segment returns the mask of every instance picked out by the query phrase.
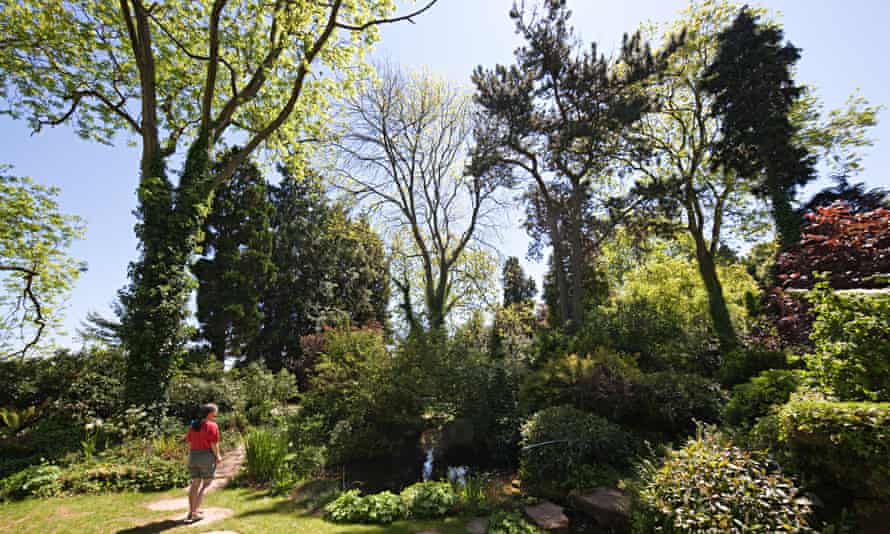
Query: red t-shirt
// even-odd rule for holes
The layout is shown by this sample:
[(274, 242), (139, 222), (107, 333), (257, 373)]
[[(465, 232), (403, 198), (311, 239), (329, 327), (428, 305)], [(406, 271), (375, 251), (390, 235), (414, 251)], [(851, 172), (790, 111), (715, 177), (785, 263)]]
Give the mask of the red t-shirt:
[(203, 421), (200, 426), (199, 430), (196, 431), (190, 426), (187, 435), (187, 439), (192, 450), (199, 450), (210, 449), (212, 445), (219, 441), (219, 431), (218, 426), (215, 422), (209, 421)]

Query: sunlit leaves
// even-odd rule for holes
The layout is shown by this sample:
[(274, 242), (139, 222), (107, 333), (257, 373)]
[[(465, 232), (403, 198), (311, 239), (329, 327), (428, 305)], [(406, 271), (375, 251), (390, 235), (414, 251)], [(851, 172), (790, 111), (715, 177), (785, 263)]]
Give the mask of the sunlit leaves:
[[(72, 242), (83, 235), (83, 227), (79, 218), (61, 213), (56, 200), (57, 190), (36, 184), (31, 179), (8, 175), (9, 168), (0, 166), (0, 358), (20, 352), (34, 340), (42, 323), (51, 328), (59, 325), (62, 302), (82, 268), (66, 251)], [(25, 291), (29, 285), (29, 278), (33, 297)]]

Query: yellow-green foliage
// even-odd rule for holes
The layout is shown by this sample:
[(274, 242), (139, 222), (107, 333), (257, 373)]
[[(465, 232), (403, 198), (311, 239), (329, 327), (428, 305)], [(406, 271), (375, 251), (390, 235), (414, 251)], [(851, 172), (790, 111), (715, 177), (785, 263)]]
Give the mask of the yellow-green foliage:
[(779, 440), (787, 447), (791, 458), (800, 470), (835, 488), (841, 488), (861, 497), (885, 499), (890, 498), (890, 403), (809, 401), (802, 400), (787, 403), (778, 414)]
[[(625, 277), (619, 300), (626, 301), (645, 300), (661, 314), (674, 317), (689, 331), (698, 331), (703, 328), (709, 328), (711, 321), (708, 309), (708, 296), (694, 260), (657, 251), (650, 256), (647, 261), (628, 273)], [(718, 266), (717, 271), (734, 325), (739, 330), (743, 329), (746, 316), (745, 297), (747, 293), (757, 294), (758, 288), (756, 282), (742, 265)]]

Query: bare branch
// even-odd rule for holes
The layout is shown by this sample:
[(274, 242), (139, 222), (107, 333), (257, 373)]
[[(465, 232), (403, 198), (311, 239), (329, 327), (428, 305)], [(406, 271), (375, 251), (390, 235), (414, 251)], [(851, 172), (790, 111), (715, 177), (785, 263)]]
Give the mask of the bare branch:
[(343, 23), (336, 23), (337, 28), (346, 29), (352, 31), (363, 31), (373, 26), (406, 21), (414, 23), (413, 18), (422, 14), (431, 8), (439, 0), (431, 0), (426, 6), (412, 13), (403, 16), (387, 19), (381, 19), (373, 20), (357, 26)]

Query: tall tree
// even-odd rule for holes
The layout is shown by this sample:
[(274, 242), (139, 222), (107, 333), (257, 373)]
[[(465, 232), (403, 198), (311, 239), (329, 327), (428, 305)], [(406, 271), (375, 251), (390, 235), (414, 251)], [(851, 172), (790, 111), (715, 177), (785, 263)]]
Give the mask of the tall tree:
[[(27, 0), (0, 5), (0, 99), (9, 104), (2, 112), (26, 119), (34, 129), (70, 122), (83, 137), (109, 143), (118, 131), (137, 136), (141, 145), (137, 236), (140, 241), (141, 257), (130, 266), (131, 285), (120, 293), (124, 309), (122, 335), (128, 350), (127, 395), (134, 403), (150, 402), (162, 396), (183, 342), (182, 325), (191, 284), (187, 264), (197, 246), (214, 188), (229, 182), (236, 168), (261, 146), (284, 154), (301, 139), (315, 137), (326, 121), (323, 111), (329, 95), (349, 91), (367, 72), (355, 67), (366, 50), (377, 40), (379, 24), (407, 19), (432, 7), (434, 0), (409, 16), (386, 18), (395, 5), (391, 0), (273, 1), (257, 0), (147, 3), (142, 0)], [(211, 173), (210, 156), (234, 136), (245, 141), (218, 173)], [(187, 147), (178, 184), (170, 180), (167, 170), (170, 158), (182, 147)]]
[[(656, 157), (645, 161), (628, 159), (624, 163), (638, 175), (635, 193), (647, 199), (640, 211), (666, 220), (666, 230), (686, 233), (692, 238), (701, 279), (707, 291), (714, 330), (724, 350), (737, 344), (737, 335), (733, 327), (716, 266), (718, 253), (725, 241), (758, 239), (764, 235), (767, 220), (763, 205), (754, 194), (758, 184), (762, 183), (762, 174), (746, 175), (715, 162), (722, 140), (721, 115), (713, 110), (714, 96), (702, 86), (707, 70), (717, 56), (720, 34), (730, 26), (741, 7), (730, 1), (695, 3), (681, 13), (680, 19), (662, 28), (666, 40), (682, 27), (686, 32), (686, 40), (671, 60), (665, 75), (654, 83), (645, 84), (642, 88), (660, 101), (659, 109), (644, 116), (636, 133), (650, 143)], [(837, 161), (841, 169), (858, 169), (857, 149), (869, 145), (863, 129), (874, 124), (876, 109), (860, 98), (853, 98), (844, 109), (822, 113), (818, 100), (812, 91), (798, 101), (793, 111), (799, 143), (830, 161)]]
[[(380, 81), (344, 103), (345, 131), (336, 147), (339, 154), (338, 168), (342, 179), (342, 187), (377, 213), (390, 234), (403, 233), (409, 246), (402, 256), (418, 262), (420, 267), (423, 308), (421, 313), (407, 311), (408, 302), (401, 303), (412, 330), (442, 328), (449, 314), (460, 301), (456, 286), (463, 282), (457, 279), (467, 271), (460, 269), (472, 249), (480, 244), (480, 232), (493, 223), (492, 216), (499, 207), (495, 198), (500, 182), (464, 173), (463, 162), (469, 147), (474, 114), (471, 99), (457, 87), (427, 74), (401, 72), (396, 67), (384, 66), (380, 70)], [(396, 276), (393, 280), (403, 296), (411, 293), (410, 277)]]
[(517, 257), (512, 256), (507, 258), (502, 270), (503, 298), (503, 305), (507, 306), (518, 303), (530, 301), (534, 298), (537, 292), (535, 280), (530, 276), (526, 275)]
[(717, 153), (711, 164), (725, 167), (754, 181), (752, 192), (769, 198), (781, 246), (786, 248), (800, 241), (801, 219), (792, 206), (797, 189), (815, 178), (815, 157), (801, 144), (796, 142), (797, 127), (792, 120), (792, 109), (805, 90), (793, 80), (793, 69), (800, 57), (800, 50), (789, 43), (783, 43), (783, 32), (780, 27), (762, 22), (746, 6), (741, 9), (730, 26), (718, 35), (719, 46), (715, 57), (705, 72), (702, 87), (713, 96), (712, 112), (720, 118), (721, 140), (716, 144)]
[(653, 103), (647, 96), (633, 89), (635, 84), (659, 71), (671, 50), (654, 57), (638, 34), (624, 38), (619, 55), (612, 60), (599, 53), (595, 42), (587, 49), (582, 48), (568, 23), (571, 13), (563, 0), (548, 0), (543, 9), (527, 13), (515, 4), (510, 14), (526, 44), (515, 50), (516, 64), (509, 67), (499, 65), (488, 71), (479, 66), (473, 74), (477, 100), (488, 118), (477, 129), (471, 171), (476, 174), (521, 180), (528, 184), (527, 224), (534, 238), (533, 252), (539, 252), (545, 238), (552, 248), (560, 316), (569, 329), (576, 328), (583, 316), (585, 265), (621, 219), (633, 208), (613, 205), (618, 184), (612, 165), (617, 154), (641, 158), (640, 147), (625, 133)]
[(0, 360), (16, 356), (24, 356), (38, 348), (48, 329), (58, 325), (62, 300), (75, 282), (82, 268), (68, 253), (67, 248), (84, 233), (80, 218), (62, 213), (55, 198), (59, 190), (35, 184), (31, 179), (10, 175), (8, 167), (0, 165)]
[(732, 171), (722, 172), (711, 164), (720, 137), (720, 120), (712, 111), (713, 99), (702, 86), (702, 78), (718, 47), (718, 34), (731, 22), (736, 6), (720, 2), (692, 4), (679, 20), (663, 29), (666, 41), (680, 28), (686, 29), (685, 42), (671, 58), (664, 76), (657, 80), (641, 85), (641, 89), (660, 101), (659, 107), (638, 123), (635, 134), (647, 140), (657, 157), (647, 160), (625, 159), (624, 163), (638, 174), (633, 194), (645, 199), (643, 211), (677, 224), (672, 230), (667, 224), (667, 230), (686, 233), (692, 238), (698, 269), (706, 291), (714, 331), (723, 349), (729, 350), (737, 344), (738, 337), (732, 322), (717, 269), (717, 254), (723, 241), (732, 233), (745, 240), (763, 233), (763, 216), (744, 177)]
[(263, 316), (262, 330), (248, 353), (250, 359), (263, 359), (272, 370), (287, 367), (296, 373), (302, 385), (306, 384), (307, 372), (314, 362), (308, 361), (300, 346), (300, 338), (325, 326), (337, 326), (344, 323), (360, 325), (372, 322), (386, 326), (389, 295), (388, 267), (383, 242), (363, 219), (354, 221), (349, 218), (344, 206), (328, 202), (317, 176), (298, 178), (285, 172), (282, 181), (270, 190), (274, 210), (272, 217), (274, 275), (270, 278), (264, 292), (261, 305)]
[[(201, 327), (201, 334), (210, 344), (213, 354), (222, 361), (227, 355), (243, 356), (259, 333), (263, 318), (260, 302), (264, 291), (273, 272), (271, 223), (272, 205), (269, 199), (265, 180), (257, 166), (247, 159), (237, 168), (231, 180), (215, 192), (211, 210), (204, 224), (203, 256), (191, 267), (198, 281), (197, 304), (197, 317)], [(227, 164), (227, 159), (238, 150), (234, 148), (214, 164), (214, 173)]]

